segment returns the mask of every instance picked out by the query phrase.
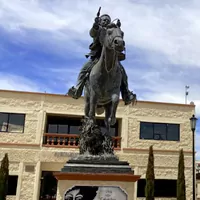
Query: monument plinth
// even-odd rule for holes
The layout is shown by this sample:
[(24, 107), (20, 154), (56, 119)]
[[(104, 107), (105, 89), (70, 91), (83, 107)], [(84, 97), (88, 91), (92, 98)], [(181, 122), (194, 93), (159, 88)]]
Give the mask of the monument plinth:
[[(57, 200), (71, 200), (70, 195), (75, 195), (75, 194), (84, 196), (80, 199), (94, 200), (92, 199), (100, 200), (104, 199), (113, 200), (123, 200), (134, 199), (135, 192), (134, 189), (134, 183), (140, 179), (140, 176), (134, 174), (134, 172), (128, 162), (124, 161), (120, 161), (114, 154), (89, 155), (85, 153), (75, 157), (66, 162), (66, 163), (60, 172), (53, 173), (58, 181)], [(96, 192), (95, 195), (92, 192), (91, 196), (87, 194), (87, 198), (83, 198), (86, 194), (88, 192), (94, 191), (94, 187)], [(69, 194), (69, 198), (65, 197)], [(99, 190), (101, 191), (99, 194)]]
[[(141, 176), (135, 175), (128, 162), (121, 161), (115, 156), (110, 132), (111, 126), (116, 123), (116, 114), (119, 101), (120, 90), (126, 106), (136, 100), (136, 95), (129, 91), (126, 72), (120, 61), (126, 57), (123, 53), (125, 47), (125, 43), (123, 39), (123, 33), (121, 30), (121, 21), (118, 19), (116, 24), (112, 23), (109, 15), (103, 15), (99, 17), (100, 13), (99, 9), (90, 33), (94, 40), (90, 47), (91, 52), (86, 56), (91, 58), (83, 67), (79, 75), (77, 86), (68, 90), (68, 95), (76, 99), (81, 96), (84, 88), (85, 108), (85, 114), (82, 126), (79, 143), (79, 156), (73, 158), (68, 161), (60, 171), (54, 174), (58, 181), (57, 200), (117, 200), (129, 200), (134, 199), (134, 184)], [(96, 124), (96, 118), (95, 114), (103, 114), (105, 111), (105, 120), (106, 133), (102, 132), (100, 127)]]
[[(73, 199), (72, 195), (81, 195), (80, 200), (84, 199), (91, 200), (131, 200), (135, 199), (135, 190), (134, 183), (140, 179), (141, 176), (135, 175), (128, 163), (120, 161), (108, 164), (105, 162), (90, 162), (92, 163), (86, 162), (74, 162), (71, 160), (62, 168), (61, 172), (54, 173), (54, 174), (58, 181), (57, 200), (69, 200)], [(95, 193), (91, 191), (97, 192)], [(75, 196), (73, 196), (75, 200)]]

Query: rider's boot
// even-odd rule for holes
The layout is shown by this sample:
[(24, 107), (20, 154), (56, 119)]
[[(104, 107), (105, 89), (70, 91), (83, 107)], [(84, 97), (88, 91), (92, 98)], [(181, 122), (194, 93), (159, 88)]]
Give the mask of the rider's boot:
[(85, 83), (89, 75), (89, 71), (90, 72), (92, 67), (96, 62), (97, 61), (89, 60), (83, 67), (80, 72), (78, 78), (78, 82), (75, 88), (74, 86), (71, 88), (70, 88), (67, 94), (68, 95), (75, 99), (76, 99), (80, 98), (83, 92), (83, 89), (85, 85)]
[(83, 92), (83, 89), (85, 84), (85, 80), (86, 78), (82, 80), (79, 80), (77, 85), (76, 86), (75, 88), (74, 86), (69, 89), (67, 95), (75, 99), (76, 99), (80, 98)]
[(74, 87), (71, 87), (68, 91), (67, 95), (75, 99), (77, 99), (81, 97), (82, 93), (82, 90), (80, 93), (80, 90), (79, 90), (73, 86)]
[(121, 62), (119, 62), (122, 75), (121, 87), (120, 88), (122, 96), (122, 98), (125, 103), (125, 105), (128, 105), (133, 102), (133, 104), (136, 100), (136, 94), (135, 94), (128, 89), (128, 78), (126, 72), (124, 68), (121, 64)]
[[(75, 88), (74, 86), (69, 89), (67, 95), (75, 99), (76, 99), (80, 98), (83, 92), (83, 90), (85, 83), (86, 78), (82, 79), (84, 80), (78, 80), (78, 83)], [(86, 76), (87, 78), (87, 75)]]
[(136, 94), (135, 94), (127, 89), (123, 91), (122, 90), (123, 94), (122, 96), (124, 103), (125, 101), (125, 105), (128, 105), (133, 102), (133, 104), (136, 100)]

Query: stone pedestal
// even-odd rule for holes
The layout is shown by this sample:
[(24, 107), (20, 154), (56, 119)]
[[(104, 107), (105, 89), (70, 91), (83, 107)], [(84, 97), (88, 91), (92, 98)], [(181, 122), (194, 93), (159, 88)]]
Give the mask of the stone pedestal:
[(54, 174), (58, 181), (57, 200), (86, 200), (84, 199), (91, 200), (134, 200), (135, 193), (134, 188), (135, 183), (140, 177), (139, 175), (135, 175), (130, 166), (128, 162), (123, 161), (119, 161), (117, 157), (113, 156), (104, 157), (100, 156), (80, 156), (75, 159), (69, 160), (61, 170), (61, 171)]

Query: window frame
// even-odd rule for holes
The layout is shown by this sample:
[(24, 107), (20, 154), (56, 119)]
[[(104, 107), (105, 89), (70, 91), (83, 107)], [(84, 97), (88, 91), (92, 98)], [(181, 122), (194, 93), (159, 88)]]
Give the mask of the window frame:
[[(56, 189), (55, 196), (57, 193), (58, 180), (53, 176), (53, 173), (58, 172), (56, 171), (43, 170), (41, 171), (40, 182), (39, 197), (39, 199), (46, 199), (46, 198), (42, 196), (45, 195), (43, 196), (47, 195), (46, 190), (48, 187), (49, 189), (47, 182), (45, 182), (45, 176), (49, 176), (49, 177), (53, 178), (56, 183)], [(53, 198), (54, 194), (53, 196), (52, 194), (51, 199), (55, 199)], [(46, 184), (47, 186), (45, 189)], [(50, 175), (47, 175), (48, 174)]]
[[(0, 112), (0, 114), (7, 114), (8, 115), (7, 120), (6, 131), (1, 131), (0, 129), (0, 133), (15, 133), (20, 134), (24, 133), (25, 128), (26, 114), (24, 113), (14, 113), (4, 112)], [(24, 116), (23, 127), (22, 132), (13, 132), (15, 131), (11, 132), (7, 131), (9, 130), (10, 115), (23, 115)]]
[[(140, 128), (139, 139), (144, 140), (152, 140), (165, 141), (169, 141), (174, 142), (172, 141), (179, 142), (180, 142), (180, 124), (176, 123), (168, 123), (156, 122), (152, 122), (140, 121)], [(141, 135), (142, 127), (142, 123), (151, 124), (153, 133), (153, 137), (151, 138), (142, 138)], [(157, 125), (160, 124), (165, 125), (166, 131), (165, 135), (166, 139), (155, 139), (155, 135), (159, 135), (157, 134), (155, 134), (155, 125)], [(178, 139), (176, 140), (168, 139), (168, 128), (169, 130), (168, 126), (171, 125), (177, 125), (178, 127)]]
[[(61, 115), (55, 115), (48, 113), (46, 116), (46, 123), (45, 127), (46, 133), (53, 134), (64, 134), (79, 135), (80, 133), (81, 132), (74, 133), (70, 133), (70, 127), (75, 126), (74, 124), (76, 124), (76, 121), (80, 121), (80, 129), (81, 127), (81, 121), (83, 118), (83, 116), (79, 116)], [(113, 137), (118, 137), (120, 133), (119, 129), (120, 123), (120, 119), (117, 119), (117, 120), (116, 124), (111, 128), (115, 128), (115, 133)], [(65, 133), (59, 133), (59, 125), (66, 125), (68, 126), (67, 130), (69, 130)], [(63, 124), (59, 123), (59, 120), (52, 120), (53, 117), (61, 117), (66, 118), (65, 124)], [(49, 125), (55, 125), (56, 127), (56, 132), (49, 132)], [(97, 118), (97, 121), (103, 121), (103, 119), (101, 118)], [(102, 122), (100, 124), (98, 123), (100, 127), (102, 123)]]
[[(17, 194), (17, 190), (19, 178), (19, 175), (9, 175), (8, 180), (8, 182), (6, 194), (8, 196), (16, 196)], [(9, 185), (11, 184), (13, 187), (13, 182), (11, 183), (10, 177), (15, 177), (16, 179), (16, 183), (15, 194), (9, 194), (12, 192), (8, 192), (10, 188)]]
[[(79, 119), (74, 117), (71, 118), (67, 117), (66, 124), (62, 124), (57, 122), (55, 124), (51, 123), (47, 123), (49, 122), (47, 120), (46, 132), (51, 134), (55, 133), (56, 134), (70, 134), (75, 135), (71, 133), (70, 132), (70, 127), (73, 126), (74, 126), (73, 123), (74, 122)], [(65, 133), (59, 133), (59, 125), (66, 125), (67, 127), (67, 132)], [(49, 125), (55, 125), (56, 127), (56, 132), (49, 132)], [(50, 117), (52, 117), (51, 114)], [(76, 134), (79, 135), (79, 133)], [(81, 122), (81, 117), (80, 120)]]
[[(177, 180), (175, 179), (166, 179), (158, 178), (154, 180), (154, 197), (157, 198), (168, 198), (168, 199), (172, 198), (176, 198), (177, 195), (176, 190)], [(145, 196), (145, 190), (146, 180), (147, 179), (143, 178), (139, 180), (138, 179), (137, 185), (137, 189), (136, 194), (137, 192), (137, 198), (144, 198)], [(170, 194), (166, 195), (167, 192), (163, 192), (161, 191), (166, 191), (166, 186), (170, 184), (168, 183), (171, 183), (170, 187), (171, 185), (171, 188), (173, 184), (174, 188), (173, 186), (173, 192), (171, 189), (171, 196)], [(161, 195), (160, 194), (160, 193), (165, 193)], [(162, 188), (160, 191), (160, 187)]]

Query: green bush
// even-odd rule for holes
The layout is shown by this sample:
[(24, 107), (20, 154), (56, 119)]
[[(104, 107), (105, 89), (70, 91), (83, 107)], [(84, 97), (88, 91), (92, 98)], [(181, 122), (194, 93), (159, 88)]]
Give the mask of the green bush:
[(149, 151), (149, 155), (147, 168), (146, 175), (146, 179), (145, 194), (146, 200), (154, 200), (154, 181), (155, 177), (154, 172), (154, 159), (153, 150), (153, 146), (150, 146)]
[(181, 149), (179, 153), (179, 157), (178, 172), (177, 187), (177, 200), (186, 200), (186, 189), (185, 182), (184, 167), (185, 169), (184, 162), (184, 156), (183, 149)]
[(7, 152), (1, 162), (0, 173), (0, 200), (6, 200), (7, 187), (8, 183), (9, 169), (9, 164), (8, 155)]

